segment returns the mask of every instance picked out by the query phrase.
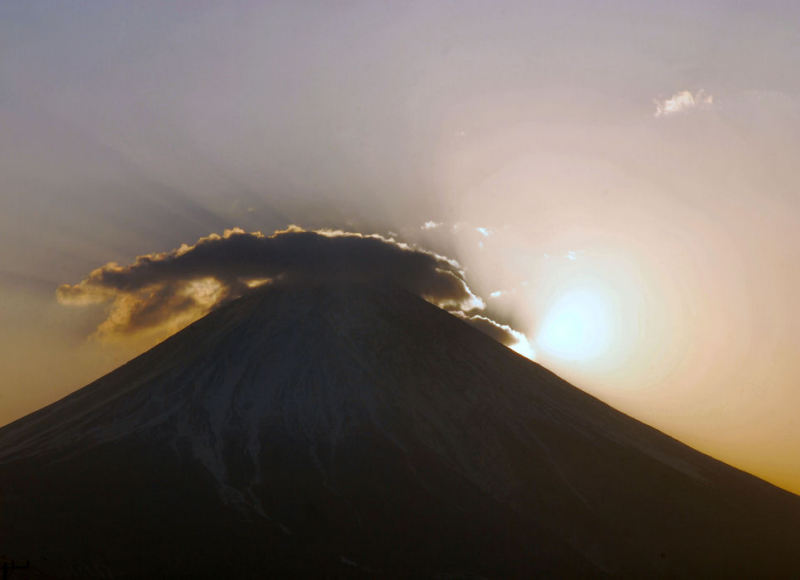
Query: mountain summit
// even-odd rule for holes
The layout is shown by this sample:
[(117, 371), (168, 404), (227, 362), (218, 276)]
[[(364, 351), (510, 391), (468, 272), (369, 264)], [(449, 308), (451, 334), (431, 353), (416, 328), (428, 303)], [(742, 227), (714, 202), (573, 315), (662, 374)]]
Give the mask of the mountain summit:
[(366, 284), (275, 285), (266, 286), (217, 310), (127, 364), (56, 403), (0, 429), (0, 552), (32, 563), (55, 577), (264, 577), (268, 575), (364, 576), (465, 578), (546, 575), (645, 576), (800, 575), (800, 498), (708, 457), (598, 401), (444, 311), (400, 288)]

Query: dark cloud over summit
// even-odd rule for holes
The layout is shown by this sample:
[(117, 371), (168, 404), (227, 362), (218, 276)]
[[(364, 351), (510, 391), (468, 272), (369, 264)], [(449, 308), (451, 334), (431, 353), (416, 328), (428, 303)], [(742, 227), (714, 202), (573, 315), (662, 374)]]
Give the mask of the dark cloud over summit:
[(227, 230), (221, 235), (213, 234), (171, 251), (140, 256), (131, 264), (123, 266), (112, 262), (91, 272), (87, 278), (74, 285), (61, 285), (56, 292), (61, 304), (81, 305), (95, 303), (110, 304), (107, 317), (96, 330), (100, 337), (120, 336), (147, 330), (176, 330), (226, 301), (239, 297), (260, 284), (280, 282), (371, 281), (397, 284), (435, 304), (460, 316), (505, 344), (514, 346), (524, 336), (485, 317), (468, 316), (462, 313), (484, 308), (484, 302), (469, 289), (459, 263), (443, 256), (380, 236), (338, 231), (307, 231), (295, 226), (269, 235), (237, 229)]

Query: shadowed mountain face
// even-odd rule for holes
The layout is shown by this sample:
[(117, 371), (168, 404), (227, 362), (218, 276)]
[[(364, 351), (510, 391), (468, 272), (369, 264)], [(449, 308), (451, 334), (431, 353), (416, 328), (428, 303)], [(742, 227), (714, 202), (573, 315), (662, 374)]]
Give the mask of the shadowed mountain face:
[(443, 311), (400, 289), (365, 285), (269, 287), (223, 307), (133, 361), (66, 398), (0, 430), (0, 553), (30, 561), (53, 576), (157, 576), (264, 577), (267, 573), (336, 576), (497, 577), (541, 575), (800, 575), (800, 498), (699, 453), (605, 405)]

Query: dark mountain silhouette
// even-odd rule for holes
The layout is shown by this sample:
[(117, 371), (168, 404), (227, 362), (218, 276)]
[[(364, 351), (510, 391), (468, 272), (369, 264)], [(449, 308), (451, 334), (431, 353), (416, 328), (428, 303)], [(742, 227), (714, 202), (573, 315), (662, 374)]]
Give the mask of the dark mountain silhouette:
[(451, 578), (558, 576), (797, 576), (800, 572), (800, 498), (704, 455), (598, 401), (454, 317), (404, 290), (365, 284), (267, 287), (221, 308), (136, 359), (60, 401), (0, 429), (0, 551), (59, 577), (264, 577), (271, 575), (430, 577)]

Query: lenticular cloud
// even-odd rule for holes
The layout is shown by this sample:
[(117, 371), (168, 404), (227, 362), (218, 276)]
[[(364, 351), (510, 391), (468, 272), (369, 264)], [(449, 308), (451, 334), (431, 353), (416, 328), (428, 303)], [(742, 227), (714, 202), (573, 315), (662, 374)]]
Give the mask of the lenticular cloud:
[(100, 338), (113, 338), (151, 330), (174, 331), (196, 319), (223, 303), (243, 295), (262, 283), (292, 283), (340, 281), (386, 282), (398, 285), (449, 311), (461, 314), (462, 318), (484, 330), (490, 328), (493, 337), (510, 346), (520, 342), (520, 333), (484, 317), (466, 316), (462, 313), (484, 308), (484, 302), (470, 290), (461, 267), (455, 260), (381, 236), (330, 230), (307, 231), (294, 225), (269, 235), (237, 229), (226, 230), (222, 235), (213, 234), (170, 251), (139, 256), (132, 264), (109, 263), (91, 272), (86, 278), (74, 285), (64, 284), (57, 289), (57, 298), (62, 304), (77, 305), (104, 303), (109, 305), (107, 317), (96, 330)]

